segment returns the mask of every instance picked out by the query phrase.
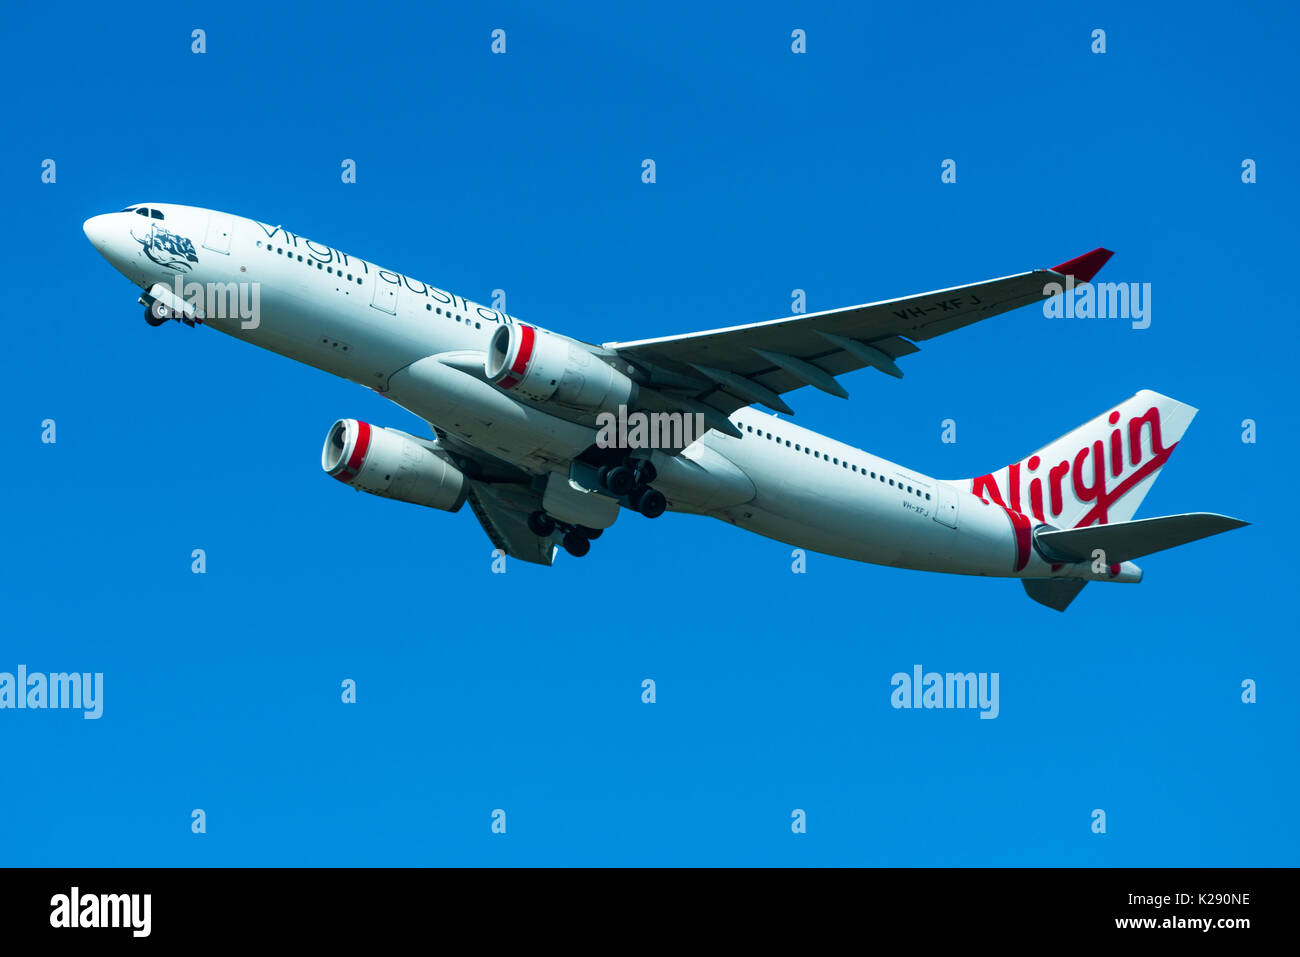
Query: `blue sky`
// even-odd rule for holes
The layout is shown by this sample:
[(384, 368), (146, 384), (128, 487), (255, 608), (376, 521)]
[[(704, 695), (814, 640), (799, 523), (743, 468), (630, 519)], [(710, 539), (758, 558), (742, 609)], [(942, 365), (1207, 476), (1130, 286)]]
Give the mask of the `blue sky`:
[[(1296, 10), (1281, 4), (1180, 7), (1177, 16), (1114, 2), (1071, 7), (748, 4), (734, 7), (493, 4), (474, 9), (370, 5), (223, 4), (14, 8), (0, 46), (9, 100), (4, 151), (11, 298), (3, 389), (7, 521), (0, 670), (104, 672), (104, 715), (0, 710), (0, 863), (27, 865), (446, 864), (1297, 865), (1297, 715), (1292, 516), (1294, 352)], [(1153, 284), (1150, 329), (1114, 320), (1050, 320), (1028, 308), (925, 344), (900, 381), (866, 371), (848, 377), (849, 403), (806, 390), (794, 396), (798, 422), (933, 475), (970, 476), (1004, 465), (1146, 387), (1202, 410), (1138, 515), (1207, 510), (1242, 516), (1252, 527), (1145, 560), (1142, 585), (1089, 587), (1064, 616), (1029, 602), (1018, 584), (884, 569), (811, 555), (806, 575), (791, 574), (791, 548), (700, 518), (623, 516), (586, 559), (491, 574), (490, 545), (467, 508), (454, 516), (351, 493), (319, 471), (319, 444), (343, 415), (417, 431), (421, 424), (373, 393), (203, 329), (146, 327), (130, 286), (84, 240), (85, 217), (147, 200), (208, 206), (266, 220), (483, 302), (504, 288), (511, 314), (592, 341), (642, 338), (784, 316), (798, 287), (815, 311), (1049, 266), (1100, 245), (1116, 250), (1106, 278)], [(1000, 716), (890, 708), (890, 676), (913, 667), (1000, 674)], [(488, 52), (493, 28), (506, 29), (507, 54)], [(206, 549), (208, 573), (191, 574), (191, 549)], [(808, 53), (790, 53), (792, 29), (807, 30)], [(358, 183), (340, 183), (342, 159), (357, 160)], [(207, 54), (190, 53), (192, 29), (207, 30)], [(957, 444), (939, 442), (944, 418), (957, 420)], [(339, 702), (344, 678), (358, 682), (357, 704)], [(1242, 680), (1258, 682), (1258, 704), (1240, 702)], [(57, 421), (57, 444), (40, 443), (42, 420)], [(193, 808), (207, 812), (207, 834), (190, 833)], [(1107, 53), (1089, 52), (1093, 29), (1106, 29)], [(807, 834), (791, 833), (792, 809), (807, 811)], [(1107, 834), (1090, 832), (1092, 809), (1106, 810)], [(657, 703), (641, 704), (642, 679), (657, 681)], [(494, 808), (506, 809), (507, 834), (490, 833)], [(657, 161), (657, 183), (640, 182), (642, 159)], [(1240, 182), (1244, 158), (1258, 163), (1258, 183)], [(957, 184), (939, 182), (946, 158), (957, 160)], [(57, 161), (57, 182), (40, 182), (44, 158)], [(1258, 442), (1241, 442), (1245, 418), (1258, 422)]]

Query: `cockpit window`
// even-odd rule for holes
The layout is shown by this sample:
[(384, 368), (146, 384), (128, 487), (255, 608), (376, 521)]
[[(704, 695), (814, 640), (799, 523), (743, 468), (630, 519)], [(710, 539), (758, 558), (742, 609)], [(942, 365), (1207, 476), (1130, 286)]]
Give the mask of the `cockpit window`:
[(147, 217), (149, 216), (149, 209), (142, 207), (135, 210), (137, 214)]
[(136, 207), (128, 207), (120, 211), (124, 213), (134, 212), (136, 209)]
[(149, 212), (151, 217), (154, 219), (163, 220), (165, 215), (160, 211), (156, 209), (151, 209)]

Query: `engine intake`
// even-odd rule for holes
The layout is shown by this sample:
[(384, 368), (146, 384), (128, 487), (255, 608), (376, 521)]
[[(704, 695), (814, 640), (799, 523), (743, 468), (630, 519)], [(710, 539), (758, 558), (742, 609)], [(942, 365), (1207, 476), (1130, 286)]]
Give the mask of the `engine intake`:
[(499, 326), (490, 340), (485, 366), (486, 379), (502, 389), (538, 401), (551, 401), (583, 411), (614, 411), (621, 405), (634, 405), (638, 388), (631, 379), (573, 341), (542, 329), (519, 323)]
[(327, 436), (322, 453), (322, 467), (327, 474), (351, 486), (375, 495), (452, 512), (457, 511), (463, 504), (469, 492), (468, 481), (462, 472), (420, 442), (405, 433), (352, 419), (340, 419), (332, 426)]

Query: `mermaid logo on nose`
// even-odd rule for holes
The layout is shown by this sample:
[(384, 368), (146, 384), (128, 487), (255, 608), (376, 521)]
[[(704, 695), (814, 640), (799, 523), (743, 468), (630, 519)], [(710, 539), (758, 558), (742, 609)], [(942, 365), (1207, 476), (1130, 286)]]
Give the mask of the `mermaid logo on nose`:
[(142, 245), (145, 255), (152, 261), (162, 266), (181, 272), (188, 272), (198, 260), (192, 241), (156, 224), (151, 224), (150, 233), (142, 239), (132, 228), (132, 237)]

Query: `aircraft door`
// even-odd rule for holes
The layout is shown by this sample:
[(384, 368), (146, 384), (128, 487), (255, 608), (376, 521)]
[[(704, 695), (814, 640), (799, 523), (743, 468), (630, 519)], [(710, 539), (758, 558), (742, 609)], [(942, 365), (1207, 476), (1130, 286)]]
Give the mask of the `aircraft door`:
[(375, 290), (372, 302), (373, 308), (392, 315), (396, 315), (397, 307), (398, 283), (386, 281), (380, 273), (376, 272), (374, 279)]
[(232, 215), (215, 211), (210, 211), (208, 217), (208, 224), (202, 246), (206, 249), (225, 255), (230, 255), (231, 236), (234, 228)]
[(937, 503), (934, 515), (934, 519), (938, 522), (953, 528), (957, 528), (959, 500), (958, 490), (943, 482), (938, 482), (936, 485)]

